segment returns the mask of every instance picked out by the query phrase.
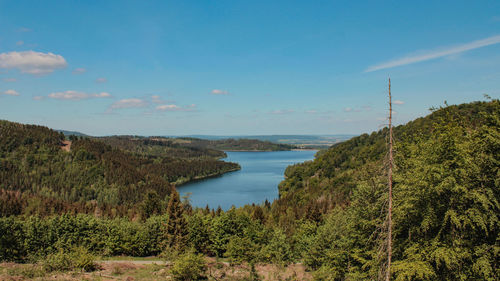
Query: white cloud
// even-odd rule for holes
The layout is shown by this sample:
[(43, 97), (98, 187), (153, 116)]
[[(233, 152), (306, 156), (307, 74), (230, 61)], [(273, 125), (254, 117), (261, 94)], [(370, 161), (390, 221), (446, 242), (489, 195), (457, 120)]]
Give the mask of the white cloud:
[(500, 43), (500, 35), (496, 35), (484, 39), (478, 40), (464, 44), (451, 47), (444, 49), (442, 48), (438, 50), (430, 51), (415, 55), (410, 55), (397, 59), (371, 66), (366, 69), (365, 72), (370, 72), (400, 66), (406, 65), (429, 60), (452, 55), (479, 48)]
[(84, 68), (77, 68), (73, 70), (72, 73), (75, 74), (82, 74), (86, 72), (87, 70)]
[(7, 90), (3, 92), (1, 92), (1, 94), (13, 96), (18, 96), (20, 95), (17, 91), (10, 89), (8, 90)]
[(46, 97), (42, 96), (35, 96), (34, 95), (33, 100), (42, 100)]
[(354, 110), (350, 107), (348, 107), (344, 108), (345, 113), (346, 112), (350, 112)]
[(315, 114), (319, 112), (316, 110), (306, 110), (305, 113), (310, 114)]
[(100, 92), (102, 93), (94, 94), (89, 95), (92, 97), (100, 98), (104, 98), (111, 97), (111, 94), (110, 94), (106, 92)]
[(115, 102), (110, 106), (108, 111), (115, 109), (135, 108), (143, 108), (148, 106), (148, 102), (144, 100), (136, 98), (132, 98), (128, 99), (123, 99)]
[(275, 115), (280, 115), (292, 113), (294, 112), (294, 110), (286, 109), (282, 110), (274, 110), (269, 113)]
[(224, 90), (217, 89), (213, 89), (211, 92), (212, 95), (229, 95), (230, 93), (228, 91)]
[(179, 106), (172, 104), (166, 104), (164, 105), (158, 105), (156, 108), (156, 110), (165, 111), (177, 111), (181, 109)]
[(93, 98), (108, 98), (112, 96), (108, 93), (107, 92), (95, 93), (90, 93), (81, 92), (70, 90), (62, 92), (54, 92), (49, 94), (48, 97), (53, 99), (70, 100), (79, 100)]
[(161, 111), (194, 111), (196, 106), (195, 104), (191, 104), (187, 106), (183, 107), (173, 104), (162, 104), (164, 105), (160, 105), (156, 106), (156, 110)]
[(0, 68), (9, 69), (17, 69), (24, 73), (32, 74), (37, 75), (41, 75), (51, 73), (56, 69), (65, 68), (67, 64), (66, 60), (62, 56), (51, 53), (46, 53), (30, 51), (17, 52), (13, 51), (8, 53), (0, 53)]
[(3, 78), (2, 80), (5, 82), (15, 82), (18, 80), (15, 78)]
[(106, 83), (108, 80), (106, 78), (100, 77), (102, 78), (97, 78), (95, 82), (98, 83)]
[(17, 46), (21, 46), (24, 45), (24, 41), (20, 40), (21, 41), (17, 41), (16, 44)]
[(391, 103), (398, 105), (402, 105), (406, 102), (400, 100), (396, 100)]

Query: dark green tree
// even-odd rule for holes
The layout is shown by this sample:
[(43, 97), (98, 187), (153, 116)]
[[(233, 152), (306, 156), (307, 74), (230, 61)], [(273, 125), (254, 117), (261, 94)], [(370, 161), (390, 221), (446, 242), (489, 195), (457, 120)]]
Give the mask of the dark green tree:
[(183, 250), (186, 246), (188, 235), (188, 226), (186, 220), (184, 216), (184, 209), (180, 201), (179, 193), (175, 189), (171, 194), (167, 209), (168, 218), (166, 230), (167, 240), (167, 249), (171, 249), (179, 252)]

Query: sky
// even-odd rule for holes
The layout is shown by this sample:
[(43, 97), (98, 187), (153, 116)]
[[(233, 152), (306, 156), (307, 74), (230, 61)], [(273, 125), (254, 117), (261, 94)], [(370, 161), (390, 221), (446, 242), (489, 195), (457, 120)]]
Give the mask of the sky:
[(0, 119), (98, 135), (130, 134), (137, 135), (182, 135), (361, 134), (378, 130), (387, 124), (387, 81), (391, 77), (395, 123), (401, 124), (428, 114), (430, 108), (485, 99), (484, 94), (500, 98), (500, 1), (243, 1), (233, 0), (207, 1), (0, 1)]

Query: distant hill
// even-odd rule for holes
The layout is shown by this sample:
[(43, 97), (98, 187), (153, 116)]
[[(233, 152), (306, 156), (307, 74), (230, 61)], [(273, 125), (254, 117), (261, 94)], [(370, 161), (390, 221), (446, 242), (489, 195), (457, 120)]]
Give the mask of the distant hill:
[(62, 133), (67, 137), (72, 136), (77, 136), (81, 137), (81, 136), (85, 137), (89, 136), (85, 134), (80, 132), (75, 131), (63, 130), (55, 130)]
[(190, 135), (185, 137), (190, 137), (211, 140), (234, 139), (253, 139), (272, 142), (274, 143), (294, 145), (305, 148), (325, 148), (340, 142), (348, 140), (356, 135), (342, 134), (338, 134), (336, 135), (259, 135), (237, 136), (239, 135), (231, 136), (224, 136), (202, 135)]
[(224, 158), (227, 156), (223, 151), (211, 148), (199, 146), (191, 145), (191, 141), (187, 141), (182, 139), (158, 137), (125, 136), (124, 136), (111, 136), (107, 137), (95, 137), (94, 139), (105, 143), (113, 147), (125, 150), (134, 153), (150, 157), (171, 157), (189, 159), (207, 159), (205, 158), (216, 159)]
[(297, 145), (275, 143), (270, 141), (243, 138), (237, 139), (232, 138), (226, 139), (215, 139), (211, 140), (195, 138), (177, 138), (176, 140), (181, 142), (181, 145), (191, 147), (205, 148), (221, 150), (228, 151), (286, 151), (299, 148)]

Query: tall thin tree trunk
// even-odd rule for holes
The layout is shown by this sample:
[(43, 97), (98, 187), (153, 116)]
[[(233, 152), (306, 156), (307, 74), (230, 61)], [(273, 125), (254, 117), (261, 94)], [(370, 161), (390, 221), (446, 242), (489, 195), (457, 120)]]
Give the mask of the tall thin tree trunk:
[(391, 86), (391, 82), (389, 77), (389, 156), (388, 179), (389, 199), (388, 206), (388, 231), (387, 246), (388, 256), (386, 274), (386, 281), (389, 281), (391, 276), (391, 270), (392, 248), (392, 180), (393, 158), (393, 146), (392, 123), (392, 107)]

